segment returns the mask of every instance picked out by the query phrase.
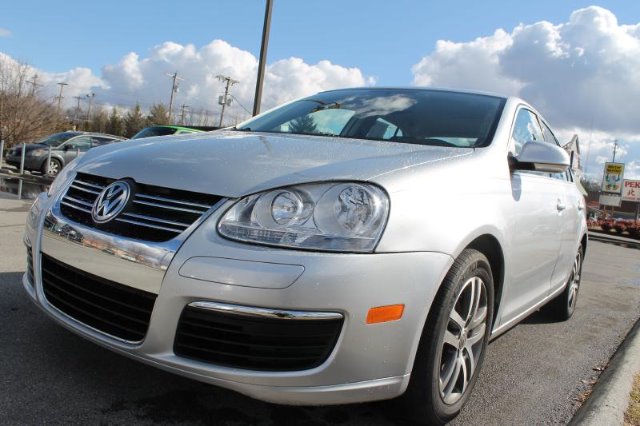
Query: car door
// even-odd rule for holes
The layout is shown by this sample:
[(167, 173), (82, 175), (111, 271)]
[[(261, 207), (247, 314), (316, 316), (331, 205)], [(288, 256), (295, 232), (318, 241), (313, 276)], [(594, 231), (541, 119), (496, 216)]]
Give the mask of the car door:
[[(585, 203), (582, 195), (575, 184), (571, 173), (568, 169), (567, 172), (551, 174), (550, 176), (556, 181), (560, 191), (562, 191), (562, 208), (559, 212), (560, 220), (560, 228), (559, 237), (561, 240), (561, 244), (557, 263), (551, 279), (551, 292), (563, 286), (567, 281), (571, 272), (579, 241), (581, 220), (584, 214)], [(559, 142), (547, 124), (541, 119), (542, 128), (545, 141), (556, 146), (560, 146)]]
[[(560, 251), (561, 241), (558, 235), (561, 229), (561, 222), (558, 208), (562, 206), (562, 191), (556, 180), (547, 173), (519, 170), (511, 172), (511, 194), (509, 206), (509, 218), (506, 231), (508, 242), (507, 263), (505, 269), (508, 286), (504, 291), (502, 323), (503, 324), (524, 314), (529, 309), (544, 299), (549, 294), (551, 278)], [(517, 158), (523, 145), (531, 141), (544, 141), (539, 123), (535, 114), (527, 108), (521, 107), (516, 113), (509, 146), (510, 154)]]

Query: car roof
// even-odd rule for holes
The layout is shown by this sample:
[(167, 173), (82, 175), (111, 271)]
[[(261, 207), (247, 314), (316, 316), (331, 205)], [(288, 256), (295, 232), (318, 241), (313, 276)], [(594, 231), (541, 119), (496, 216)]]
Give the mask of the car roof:
[(76, 132), (78, 133), (76, 136), (86, 135), (91, 136), (95, 136), (106, 137), (123, 140), (126, 139), (123, 137), (110, 134), (95, 132)]
[(479, 95), (488, 96), (504, 99), (508, 99), (510, 97), (493, 92), (464, 89), (460, 89), (441, 87), (434, 87), (418, 86), (414, 87), (390, 86), (384, 86), (380, 87), (378, 86), (372, 87), (364, 86), (362, 87), (351, 87), (328, 90), (320, 93), (326, 93), (338, 91), (353, 91), (360, 90), (383, 91), (387, 90), (408, 91), (424, 91), (443, 92), (458, 93)]

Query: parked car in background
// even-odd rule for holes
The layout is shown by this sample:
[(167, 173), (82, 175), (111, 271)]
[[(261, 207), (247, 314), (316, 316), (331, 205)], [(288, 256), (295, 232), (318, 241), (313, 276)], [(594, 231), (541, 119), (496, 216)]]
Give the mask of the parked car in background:
[(556, 320), (568, 320), (576, 310), (583, 257), (587, 246), (585, 202), (575, 184), (568, 156), (541, 115), (521, 98), (433, 89), (358, 88), (324, 92), (286, 104), (230, 129), (184, 137), (159, 138), (145, 143), (123, 142), (124, 149), (106, 146), (91, 151), (60, 174), (48, 193), (40, 194), (28, 216), (24, 238), (29, 266), (22, 281), (29, 298), (58, 323), (91, 341), (142, 362), (268, 401), (289, 404), (336, 404), (400, 398), (397, 419), (400, 424), (443, 424), (455, 417), (470, 395), (482, 366), (488, 343), (549, 302)]
[(134, 135), (131, 139), (138, 139), (150, 137), (173, 135), (191, 133), (201, 133), (203, 130), (188, 127), (172, 125), (159, 125), (145, 128), (140, 131)]
[[(39, 171), (43, 173), (48, 173), (54, 176), (58, 174), (63, 167), (77, 157), (79, 153), (83, 153), (94, 147), (116, 142), (125, 139), (121, 137), (100, 133), (94, 133), (75, 131), (69, 131), (54, 134), (38, 142), (25, 145), (26, 153), (24, 163), (24, 169), (31, 171)], [(6, 158), (6, 163), (20, 169), (22, 153), (22, 145), (18, 145), (8, 151)], [(47, 168), (47, 161), (49, 154), (49, 148), (51, 148), (51, 157), (48, 169)]]

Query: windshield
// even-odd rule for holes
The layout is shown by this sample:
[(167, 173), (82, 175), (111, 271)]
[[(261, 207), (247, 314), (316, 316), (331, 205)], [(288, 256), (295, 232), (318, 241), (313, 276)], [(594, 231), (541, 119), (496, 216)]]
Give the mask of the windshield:
[(71, 138), (80, 134), (81, 133), (75, 132), (61, 132), (63, 133), (58, 133), (50, 136), (38, 142), (39, 144), (43, 144), (54, 147), (58, 146), (66, 141)]
[(421, 89), (353, 89), (325, 92), (287, 104), (239, 125), (236, 130), (261, 132), (305, 134), (389, 141), (394, 142), (459, 147), (472, 147), (488, 145), (491, 139), (505, 102), (503, 98), (484, 95)]
[(176, 128), (164, 127), (159, 126), (157, 127), (149, 127), (142, 130), (135, 134), (131, 139), (137, 139), (150, 137), (159, 136), (171, 135), (176, 132)]

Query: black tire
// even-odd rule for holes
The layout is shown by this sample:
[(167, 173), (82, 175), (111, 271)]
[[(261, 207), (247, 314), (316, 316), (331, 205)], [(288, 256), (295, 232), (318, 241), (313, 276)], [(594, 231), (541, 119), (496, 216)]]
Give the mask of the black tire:
[[(486, 256), (474, 249), (465, 249), (455, 261), (442, 284), (429, 313), (421, 338), (407, 390), (396, 402), (399, 415), (407, 419), (409, 424), (424, 425), (442, 425), (456, 417), (468, 399), (474, 386), (483, 362), (493, 320), (494, 286), (491, 268)], [(471, 314), (473, 308), (470, 301), (474, 296), (467, 296), (469, 285), (480, 288), (476, 314)], [(457, 326), (460, 322), (453, 319), (455, 312), (468, 310), (470, 318), (465, 318), (464, 327)], [(473, 328), (474, 318), (479, 319), (482, 315), (484, 309), (484, 330)], [(451, 336), (456, 336), (456, 330), (460, 330), (456, 346), (451, 343)], [(464, 384), (470, 368), (472, 372), (470, 379)], [(444, 374), (446, 383), (443, 388), (440, 380)], [(475, 361), (474, 365), (470, 364), (472, 356)], [(469, 308), (464, 304), (469, 300)], [(465, 345), (471, 341), (470, 348)], [(448, 338), (445, 343), (445, 331)], [(468, 357), (464, 358), (465, 350)], [(461, 314), (458, 319), (463, 320)]]
[(43, 175), (46, 175), (55, 176), (60, 172), (63, 167), (61, 161), (55, 158), (51, 158), (49, 169), (48, 171), (47, 168), (47, 160), (44, 161), (41, 170)]
[(558, 321), (565, 321), (571, 318), (575, 311), (579, 293), (582, 271), (582, 266), (584, 258), (584, 251), (582, 245), (580, 245), (575, 258), (571, 273), (563, 291), (550, 304), (551, 315)]

